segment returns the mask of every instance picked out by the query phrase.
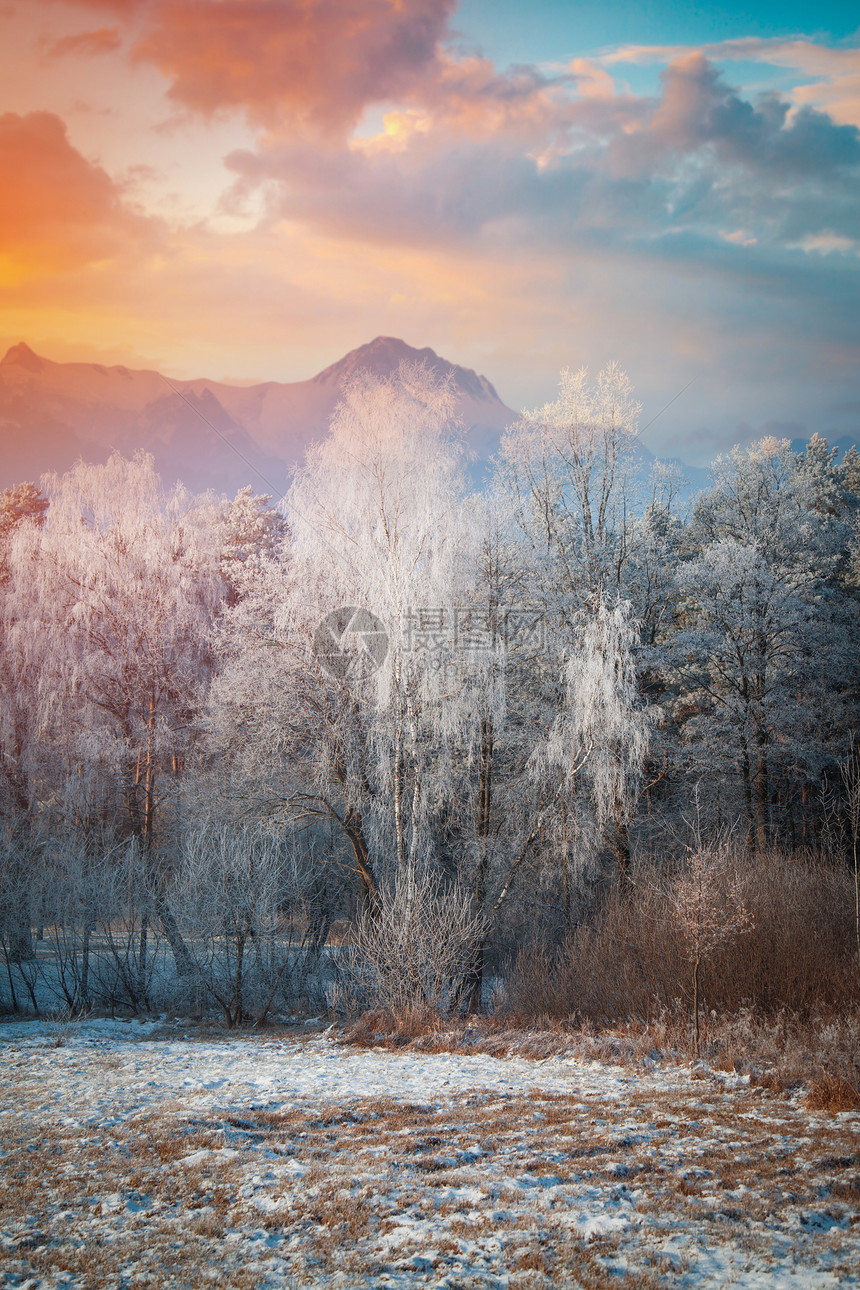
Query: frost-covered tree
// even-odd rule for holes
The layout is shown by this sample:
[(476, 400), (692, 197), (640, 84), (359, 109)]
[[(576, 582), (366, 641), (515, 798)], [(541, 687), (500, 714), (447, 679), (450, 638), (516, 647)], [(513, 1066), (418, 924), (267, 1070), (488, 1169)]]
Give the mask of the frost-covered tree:
[[(522, 418), (503, 440), (499, 477), (521, 535), (530, 594), (542, 607), (547, 627), (547, 649), (555, 664), (554, 676), (544, 692), (550, 735), (545, 747), (536, 749), (535, 765), (550, 773), (562, 772), (566, 793), (578, 792), (576, 815), (586, 810), (602, 832), (621, 872), (627, 869), (633, 781), (641, 776), (647, 740), (633, 658), (640, 626), (622, 592), (631, 573), (635, 513), (630, 501), (637, 462), (638, 409), (628, 377), (612, 363), (590, 384), (586, 370), (562, 373), (558, 400)], [(651, 588), (647, 570), (642, 579), (643, 604)], [(651, 616), (660, 615), (659, 606), (650, 605)]]
[(611, 843), (619, 873), (626, 876), (630, 861), (629, 826), (642, 778), (653, 715), (641, 702), (634, 658), (639, 633), (628, 601), (618, 601), (613, 605), (601, 600), (595, 611), (582, 621), (565, 664), (565, 691), (563, 704), (552, 725), (545, 749), (539, 750), (535, 762), (560, 771), (564, 790), (570, 795), (584, 782), (588, 801), (598, 826), (611, 826)]
[(471, 896), (475, 933), (457, 1001), (469, 1012), (481, 1011), (487, 945), (504, 918), (519, 877), (533, 852), (545, 789), (530, 772), (530, 755), (545, 733), (546, 709), (542, 693), (548, 675), (541, 610), (526, 595), (528, 576), (519, 539), (500, 494), (471, 498), (463, 516), (471, 534), (463, 546), (463, 578), (464, 610), (460, 615), (458, 647), (451, 659), (445, 722), (450, 788), (436, 822), (436, 843), (441, 862), (456, 873), (462, 890)]
[[(348, 676), (330, 672), (314, 651), (314, 635), (327, 608), (306, 568), (299, 577), (287, 545), (244, 564), (239, 599), (224, 613), (217, 641), (220, 669), (210, 693), (209, 744), (216, 761), (215, 780), (203, 780), (203, 792), (221, 792), (226, 807), (240, 820), (312, 831), (327, 828), (327, 850), (332, 861), (354, 871), (365, 901), (374, 902), (378, 883), (363, 813), (373, 795), (369, 777), (371, 759), (368, 719), (354, 699)], [(330, 912), (316, 902), (314, 916), (330, 922)], [(351, 859), (346, 861), (331, 829), (346, 843)]]
[(31, 522), (39, 526), (43, 521), (49, 502), (34, 484), (27, 482), (5, 490), (0, 495), (0, 585), (8, 579), (7, 558), (8, 547), (17, 528), (24, 522)]
[(48, 501), (34, 484), (24, 483), (0, 493), (0, 866), (4, 879), (4, 900), (0, 922), (5, 950), (16, 961), (32, 957), (29, 898), (31, 870), (38, 861), (39, 848), (36, 827), (40, 787), (45, 781), (51, 751), (42, 736), (35, 699), (46, 642), (33, 642), (30, 627), (32, 581), (38, 580), (38, 556), (29, 557), (16, 580), (12, 575), (11, 556), (16, 540), (31, 547), (43, 522)]
[(299, 884), (287, 850), (277, 838), (263, 829), (212, 823), (187, 830), (170, 890), (173, 903), (188, 934), (189, 951), (194, 963), (197, 986), (216, 1003), (230, 1029), (253, 1015), (258, 1025), (263, 1023), (277, 991), (289, 973), (291, 947), (280, 934), (285, 913), (296, 898)]
[(225, 591), (211, 529), (182, 489), (164, 497), (151, 458), (140, 454), (131, 462), (116, 454), (103, 466), (78, 465), (65, 476), (48, 478), (47, 488), (51, 504), (49, 518), (39, 536), (44, 584), (39, 589), (44, 625), (62, 630), (64, 647), (55, 652), (52, 672), (43, 691), (44, 708), (61, 722), (80, 723), (80, 736), (108, 751), (125, 799), (128, 828), (146, 851), (154, 842), (160, 776), (176, 771), (193, 736), (200, 689), (212, 664), (207, 632)]
[[(140, 453), (132, 462), (115, 453), (103, 467), (80, 463), (64, 476), (47, 476), (44, 486), (50, 505), (44, 525), (23, 527), (9, 554), (13, 589), (6, 598), (17, 608), (15, 634), (21, 656), (35, 672), (31, 694), (41, 728), (66, 761), (65, 779), (53, 788), (65, 801), (65, 816), (82, 829), (114, 821), (120, 834), (136, 839), (144, 868), (156, 882), (160, 806), (173, 789), (195, 735), (201, 693), (212, 664), (208, 632), (224, 591), (219, 550), (206, 516), (180, 488), (164, 497), (151, 458)], [(169, 910), (162, 905), (158, 915), (172, 937)], [(173, 937), (174, 950), (182, 954), (180, 942)]]
[(853, 443), (847, 450), (839, 467), (839, 476), (842, 487), (852, 500), (855, 508), (860, 497), (860, 453)]
[[(811, 459), (799, 467), (786, 442), (767, 438), (714, 464), (714, 488), (698, 500), (691, 530), (693, 552), (677, 572), (684, 624), (674, 640), (670, 657), (680, 681), (689, 748), (713, 771), (723, 749), (727, 749), (741, 780), (743, 804), (751, 840), (761, 847), (770, 838), (777, 783), (785, 799), (806, 776), (816, 780), (828, 755), (828, 744), (839, 727), (852, 661), (856, 662), (847, 608), (836, 587), (836, 575), (844, 563), (849, 526), (831, 512), (829, 485)], [(830, 647), (835, 637), (845, 642), (839, 651)]]
[[(369, 819), (378, 852), (390, 827), (397, 875), (410, 888), (433, 850), (429, 820), (439, 794), (445, 791), (446, 760), (442, 746), (454, 696), (450, 692), (451, 614), (459, 599), (458, 584), (467, 533), (459, 518), (465, 494), (462, 442), (453, 420), (453, 393), (449, 383), (423, 367), (406, 364), (384, 381), (360, 373), (348, 387), (334, 415), (328, 438), (310, 451), (287, 498), (296, 577), (315, 589), (314, 613), (351, 605), (380, 621), (387, 636), (384, 655), (367, 677), (353, 671), (341, 678), (368, 724), (369, 746), (377, 792)], [(351, 630), (341, 641), (360, 645), (363, 632)], [(419, 648), (431, 635), (432, 650)], [(378, 810), (382, 802), (390, 803), (390, 812)]]
[(271, 505), (271, 496), (255, 494), (252, 487), (248, 485), (238, 491), (232, 500), (222, 500), (214, 505), (210, 521), (217, 536), (217, 544), (220, 551), (220, 569), (227, 588), (226, 605), (233, 605), (252, 590), (263, 562), (279, 560), (287, 538), (287, 526), (283, 515)]
[(233, 729), (251, 735), (244, 755), (262, 759), (285, 818), (331, 823), (345, 837), (365, 895), (372, 902), (384, 876), (413, 886), (419, 868), (430, 861), (434, 849), (432, 820), (451, 780), (450, 741), (457, 687), (453, 684), (451, 632), (469, 529), (459, 518), (465, 491), (462, 442), (454, 422), (451, 386), (424, 368), (406, 365), (385, 381), (360, 373), (346, 389), (326, 439), (311, 448), (284, 503), (291, 537), (287, 559), (261, 561), (259, 583), (229, 614), (232, 658), (219, 681), (215, 698), (234, 715)]
[(623, 593), (630, 601), (639, 624), (640, 642), (644, 650), (658, 650), (673, 630), (677, 601), (675, 574), (685, 541), (685, 527), (678, 512), (677, 495), (680, 488), (680, 474), (677, 467), (657, 462), (652, 471), (646, 502), (641, 509), (637, 508), (626, 516), (628, 557), (623, 572)]
[(626, 513), (636, 458), (639, 408), (627, 376), (614, 364), (608, 365), (591, 384), (586, 370), (562, 371), (558, 399), (524, 415), (504, 436), (498, 473), (529, 549), (533, 576), (539, 578), (541, 594), (566, 624), (584, 607), (595, 607), (603, 596), (619, 589), (628, 552)]
[[(48, 501), (33, 484), (26, 483), (0, 493), (0, 652), (0, 818), (17, 833), (30, 806), (30, 777), (37, 767), (34, 758), (38, 724), (35, 718), (33, 693), (39, 674), (40, 656), (29, 641), (29, 612), (33, 582), (38, 580), (38, 556), (32, 552), (33, 545), (38, 546), (38, 532), (43, 523)], [(14, 584), (10, 563), (15, 536), (27, 538), (25, 545), (31, 553)]]

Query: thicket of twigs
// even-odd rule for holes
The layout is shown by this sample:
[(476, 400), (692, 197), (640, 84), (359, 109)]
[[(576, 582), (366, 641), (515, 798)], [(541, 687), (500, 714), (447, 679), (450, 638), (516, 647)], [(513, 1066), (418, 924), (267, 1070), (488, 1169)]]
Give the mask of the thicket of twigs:
[[(703, 1014), (735, 1015), (744, 1008), (766, 1019), (785, 1011), (802, 1016), (831, 1012), (860, 1004), (860, 970), (856, 959), (851, 878), (845, 867), (811, 855), (769, 851), (757, 856), (734, 854), (720, 879), (732, 890), (733, 906), (749, 912), (749, 926), (717, 946), (703, 958), (700, 970)], [(534, 947), (520, 953), (508, 988), (511, 1011), (528, 1019), (578, 1017), (600, 1024), (637, 1019), (646, 1022), (676, 1010), (688, 1011), (690, 988), (689, 946), (678, 924), (676, 878), (644, 870), (634, 871), (629, 884), (612, 886), (587, 926), (576, 927), (557, 949)], [(722, 898), (719, 890), (713, 893), (715, 903)]]
[[(589, 918), (555, 945), (535, 944), (515, 955), (493, 1010), (482, 1018), (445, 1015), (442, 1006), (424, 1007), (382, 989), (364, 994), (364, 1015), (352, 1019), (347, 1036), (352, 1043), (407, 1045), (433, 1051), (465, 1047), (502, 1055), (510, 1053), (539, 1057), (565, 1052), (618, 1062), (686, 1058), (694, 1052), (692, 972), (696, 948), (700, 951), (699, 982), (702, 1056), (719, 1069), (746, 1074), (780, 1091), (805, 1083), (818, 1109), (860, 1109), (860, 968), (856, 953), (852, 877), (845, 866), (812, 854), (769, 851), (751, 856), (739, 850), (714, 850), (705, 890), (699, 937), (691, 935), (689, 885), (698, 856), (673, 868), (638, 867), (627, 884), (613, 884), (597, 901)], [(424, 927), (424, 953), (431, 953), (432, 933)]]
[[(852, 878), (845, 866), (814, 855), (771, 850), (753, 857), (739, 853), (727, 857), (714, 898), (716, 905), (728, 894), (725, 913), (743, 911), (746, 923), (702, 956), (699, 987), (703, 1054), (726, 1069), (749, 1070), (785, 1087), (801, 1079), (822, 1089), (840, 1082), (860, 1100), (860, 970), (856, 950)], [(693, 1049), (691, 944), (678, 920), (678, 877), (639, 870), (627, 886), (610, 889), (588, 926), (577, 927), (557, 948), (533, 947), (518, 954), (508, 987), (509, 1014), (522, 1026), (562, 1027), (606, 1034), (636, 1036), (635, 1051), (688, 1052)]]

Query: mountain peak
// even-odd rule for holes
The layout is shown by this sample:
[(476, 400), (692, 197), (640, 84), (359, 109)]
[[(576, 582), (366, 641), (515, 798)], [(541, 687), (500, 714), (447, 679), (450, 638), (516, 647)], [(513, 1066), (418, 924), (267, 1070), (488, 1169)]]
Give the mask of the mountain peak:
[(153, 453), (165, 483), (180, 479), (194, 491), (210, 487), (235, 493), (256, 471), (272, 482), (267, 491), (281, 493), (283, 481), (310, 444), (324, 436), (346, 383), (361, 370), (383, 379), (393, 375), (401, 362), (423, 363), (451, 381), (457, 415), (477, 456), (490, 457), (500, 434), (515, 418), (483, 376), (446, 360), (429, 347), (415, 348), (393, 336), (376, 336), (312, 378), (288, 384), (271, 382), (245, 387), (203, 379), (167, 382), (157, 371), (81, 362), (58, 362), (38, 356), (25, 342), (14, 345), (0, 362), (0, 488), (37, 476), (47, 469), (64, 471), (78, 458), (103, 461), (113, 448), (129, 454), (140, 448)]
[(429, 346), (418, 350), (397, 337), (377, 336), (374, 340), (359, 347), (322, 371), (312, 379), (315, 383), (340, 388), (359, 371), (368, 371), (377, 376), (386, 377), (396, 371), (401, 361), (424, 363), (430, 368), (434, 368), (446, 376), (451, 374), (457, 391), (473, 399), (501, 404), (498, 394), (490, 382), (471, 369), (464, 368), (441, 357)]
[(386, 376), (392, 374), (403, 360), (419, 362), (424, 361), (433, 366), (440, 366), (444, 363), (429, 346), (419, 351), (396, 337), (378, 336), (373, 340), (351, 351), (322, 371), (312, 379), (317, 383), (342, 385), (358, 371), (367, 370), (378, 376)]
[(44, 361), (23, 341), (9, 348), (0, 365), (17, 366), (26, 370), (36, 372), (42, 371), (44, 367)]

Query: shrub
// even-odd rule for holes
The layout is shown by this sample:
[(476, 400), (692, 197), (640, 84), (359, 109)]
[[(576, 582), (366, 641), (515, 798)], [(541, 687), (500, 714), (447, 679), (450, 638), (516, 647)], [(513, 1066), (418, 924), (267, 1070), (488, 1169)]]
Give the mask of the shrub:
[[(853, 890), (849, 873), (814, 856), (773, 851), (755, 856), (733, 855), (728, 879), (738, 902), (749, 912), (753, 925), (747, 933), (717, 948), (701, 966), (700, 988), (705, 1011), (734, 1014), (746, 1006), (758, 1015), (773, 1016), (784, 1010), (803, 1016), (860, 1005), (860, 977), (853, 958)], [(520, 952), (509, 987), (510, 1008), (525, 1018), (581, 1017), (602, 1024), (634, 1019), (650, 1020), (680, 1008), (689, 1011), (691, 991), (683, 941), (673, 917), (673, 883), (666, 871), (639, 869), (628, 886), (614, 885), (588, 926), (575, 929), (555, 953), (539, 948)]]
[(398, 1020), (412, 1031), (451, 1006), (471, 960), (472, 948), (483, 934), (482, 920), (473, 913), (469, 898), (458, 886), (444, 891), (437, 882), (427, 877), (409, 888), (405, 882), (382, 894), (377, 903), (365, 912), (356, 925), (345, 964), (346, 988), (351, 1001), (360, 1009), (377, 1009)]

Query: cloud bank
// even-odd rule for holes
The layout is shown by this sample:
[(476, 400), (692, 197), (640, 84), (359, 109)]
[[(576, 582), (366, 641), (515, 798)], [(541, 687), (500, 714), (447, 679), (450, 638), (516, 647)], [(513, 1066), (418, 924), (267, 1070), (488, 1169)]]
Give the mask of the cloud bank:
[[(172, 113), (172, 129), (219, 146), (225, 122), (243, 122), (244, 143), (223, 148), (223, 189), (208, 218), (192, 226), (145, 216), (131, 205), (127, 187), (71, 143), (57, 114), (2, 118), (0, 165), (25, 171), (25, 200), (2, 210), (14, 246), (50, 270), (93, 267), (101, 251), (121, 262), (140, 299), (158, 295), (142, 286), (143, 254), (151, 285), (181, 271), (192, 309), (204, 314), (213, 296), (230, 312), (259, 320), (260, 304), (284, 344), (326, 330), (330, 346), (350, 348), (376, 332), (401, 334), (476, 365), (513, 364), (511, 402), (561, 363), (619, 357), (660, 400), (696, 374), (697, 408), (675, 409), (664, 433), (714, 439), (769, 419), (809, 421), (822, 408), (817, 428), (831, 432), (848, 427), (860, 327), (855, 303), (860, 257), (860, 50), (798, 41), (741, 38), (710, 47), (636, 46), (554, 65), (501, 67), (453, 38), (454, 0), (80, 0), (52, 0), (49, 9), (90, 19), (90, 27), (56, 37), (47, 57), (68, 67), (117, 60), (160, 77), (161, 97), (153, 129)], [(754, 62), (797, 70), (789, 90), (746, 89), (732, 72)], [(653, 89), (633, 94), (623, 79), (624, 68), (649, 61), (662, 69)], [(305, 320), (278, 311), (277, 285)], [(64, 175), (69, 201), (55, 197), (54, 174)], [(91, 30), (93, 13), (112, 24)]]

